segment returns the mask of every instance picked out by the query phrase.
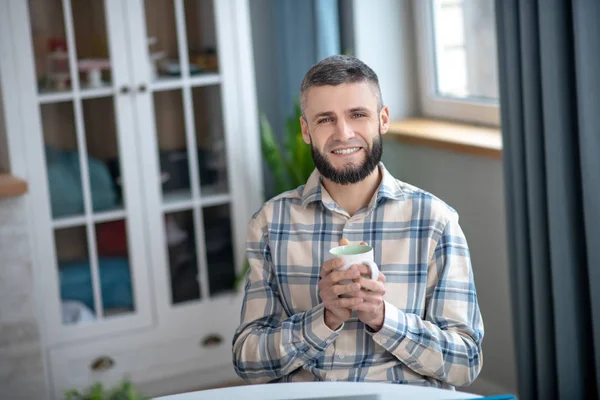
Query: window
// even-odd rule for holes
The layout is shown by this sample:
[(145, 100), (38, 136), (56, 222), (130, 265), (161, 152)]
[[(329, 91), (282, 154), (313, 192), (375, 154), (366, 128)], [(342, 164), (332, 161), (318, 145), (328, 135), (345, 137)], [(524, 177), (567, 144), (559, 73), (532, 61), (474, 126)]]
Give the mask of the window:
[(499, 126), (497, 55), (494, 0), (414, 0), (417, 41), (419, 56), (420, 94), (422, 114), (426, 116)]

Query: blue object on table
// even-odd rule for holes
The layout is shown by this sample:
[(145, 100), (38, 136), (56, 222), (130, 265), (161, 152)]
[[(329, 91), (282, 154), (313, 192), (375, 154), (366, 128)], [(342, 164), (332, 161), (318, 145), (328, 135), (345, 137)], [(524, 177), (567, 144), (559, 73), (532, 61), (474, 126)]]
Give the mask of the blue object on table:
[[(103, 257), (98, 260), (103, 309), (120, 308), (133, 309), (134, 305), (132, 292), (130, 266), (127, 259), (118, 257)], [(95, 311), (94, 304), (91, 273), (91, 268), (88, 259), (76, 262), (59, 262), (60, 291), (62, 300), (75, 300), (83, 303), (92, 310)]]
[[(46, 159), (49, 188), (53, 217), (83, 214), (84, 208), (79, 156), (78, 152), (56, 150), (50, 146), (46, 146)], [(88, 156), (88, 166), (92, 205), (94, 212), (113, 208), (117, 205), (117, 195), (112, 178), (107, 166), (100, 161)]]

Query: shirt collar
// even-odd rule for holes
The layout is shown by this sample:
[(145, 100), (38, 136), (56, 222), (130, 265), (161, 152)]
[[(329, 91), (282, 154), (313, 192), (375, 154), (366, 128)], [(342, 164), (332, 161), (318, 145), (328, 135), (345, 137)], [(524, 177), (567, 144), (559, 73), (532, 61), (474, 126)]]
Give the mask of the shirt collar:
[[(321, 183), (322, 177), (316, 168), (310, 176), (305, 185), (302, 195), (302, 206), (305, 207), (314, 202), (333, 201)], [(376, 195), (375, 202), (381, 199), (404, 200), (404, 193), (399, 183), (387, 170), (381, 161), (378, 166), (382, 174), (382, 179)]]

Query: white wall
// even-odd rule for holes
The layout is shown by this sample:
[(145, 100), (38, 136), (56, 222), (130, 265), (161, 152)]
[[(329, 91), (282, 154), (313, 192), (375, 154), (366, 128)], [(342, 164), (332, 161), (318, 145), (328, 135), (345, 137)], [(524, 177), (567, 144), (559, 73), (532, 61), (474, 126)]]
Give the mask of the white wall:
[(7, 144), (5, 125), (4, 110), (2, 102), (2, 87), (0, 84), (0, 173), (9, 171), (8, 147)]
[(31, 251), (28, 237), (29, 233), (26, 200), (22, 197), (0, 199), (0, 399), (23, 400), (36, 399), (45, 400), (49, 395), (43, 361), (42, 346), (36, 308)]
[(397, 178), (419, 187), (439, 197), (455, 209), (460, 215), (460, 222), (470, 247), (476, 286), (485, 328), (483, 347), (483, 368), (480, 376), (468, 390), (483, 394), (516, 393), (515, 361), (509, 286), (502, 163), (497, 160), (419, 146), (401, 144), (397, 139), (388, 135), (385, 139), (383, 160), (389, 171)]
[[(354, 49), (354, 55), (370, 66), (378, 74), (384, 102), (389, 108), (391, 118), (395, 120), (415, 115), (418, 111), (418, 89), (416, 75), (417, 68), (412, 0), (341, 0), (345, 2), (351, 1), (354, 35), (353, 39)], [(343, 27), (348, 22), (342, 22)]]

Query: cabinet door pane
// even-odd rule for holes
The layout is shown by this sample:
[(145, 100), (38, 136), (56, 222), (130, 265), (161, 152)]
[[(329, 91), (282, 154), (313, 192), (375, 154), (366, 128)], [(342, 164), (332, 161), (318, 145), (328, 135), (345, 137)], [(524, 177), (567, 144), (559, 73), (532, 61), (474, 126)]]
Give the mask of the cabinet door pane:
[(121, 173), (121, 162), (115, 123), (114, 101), (112, 97), (82, 100), (82, 105), (86, 137), (90, 190), (93, 212), (98, 213), (119, 210), (123, 210), (124, 190), (124, 180)]
[(171, 204), (191, 199), (191, 194), (188, 145), (186, 137), (182, 94), (182, 90), (172, 90), (168, 91), (158, 91), (154, 93), (154, 98), (157, 140), (159, 153), (160, 177), (162, 188), (164, 204)]
[[(132, 285), (132, 277), (129, 261), (129, 253), (125, 220), (119, 220), (96, 224), (94, 234), (96, 238), (95, 251), (89, 251), (89, 238), (86, 226), (79, 226), (56, 229), (55, 234), (56, 249), (59, 278), (63, 324), (72, 325), (91, 322), (119, 314), (135, 312), (134, 296)], [(99, 256), (93, 257), (94, 252)]]
[(87, 235), (85, 225), (76, 227), (64, 228), (55, 230), (55, 240), (60, 289), (62, 316), (63, 324), (72, 325), (94, 322), (97, 318), (96, 309), (96, 301), (94, 297), (93, 278), (88, 249)]
[(198, 172), (200, 184), (200, 193), (202, 197), (209, 198), (213, 196), (228, 193), (226, 146), (221, 108), (220, 86), (207, 86), (192, 88), (193, 105), (195, 120), (196, 141), (198, 148)]
[(65, 102), (45, 104), (41, 105), (42, 126), (44, 139), (47, 175), (52, 214), (55, 219), (84, 215), (84, 194), (81, 177), (81, 164), (77, 136), (73, 102)]
[(235, 272), (232, 237), (230, 207), (226, 205), (205, 208), (203, 212), (205, 243), (209, 284), (211, 296), (220, 293), (232, 290), (235, 279)]
[(150, 69), (152, 80), (166, 82), (182, 78), (197, 77), (218, 72), (218, 64), (214, 23), (214, 13), (211, 0), (198, 1), (168, 0), (145, 0), (146, 28), (148, 36)]
[(98, 257), (98, 265), (103, 311), (105, 317), (122, 314), (131, 313), (135, 311), (134, 293), (132, 287), (132, 281), (126, 221), (121, 220), (95, 224), (96, 245)]
[(176, 304), (200, 299), (199, 269), (198, 267), (197, 246), (193, 210), (170, 213), (164, 215), (166, 244), (168, 252), (170, 284), (171, 289), (172, 303)]
[(185, 16), (187, 40), (187, 50), (189, 55), (190, 65), (190, 76), (213, 73), (218, 73), (219, 69), (217, 50), (217, 40), (215, 31), (213, 1), (211, 0), (185, 0), (183, 3), (185, 12)]
[(108, 46), (104, 2), (92, 0), (29, 0), (33, 43), (39, 92), (45, 95), (60, 94), (74, 89), (91, 90), (105, 89), (111, 86), (111, 65)]
[[(144, 196), (140, 179), (133, 106), (136, 93), (147, 89), (141, 84), (131, 85), (131, 68), (123, 5), (117, 1), (89, 0), (28, 0), (38, 87), (37, 101), (40, 109), (44, 153), (37, 154), (37, 145), (32, 153), (45, 164), (48, 193), (39, 193), (50, 205), (51, 221), (40, 218), (40, 253), (56, 264), (56, 276), (51, 268), (44, 279), (57, 279), (57, 284), (51, 285), (48, 309), (49, 330), (52, 343), (60, 343), (149, 325), (151, 321), (145, 244), (144, 239), (141, 200)], [(92, 326), (73, 327), (89, 321), (96, 321)], [(128, 318), (110, 318), (117, 314), (126, 314)], [(116, 91), (112, 82), (118, 82), (120, 90)], [(41, 241), (42, 235), (48, 235), (48, 239)]]

